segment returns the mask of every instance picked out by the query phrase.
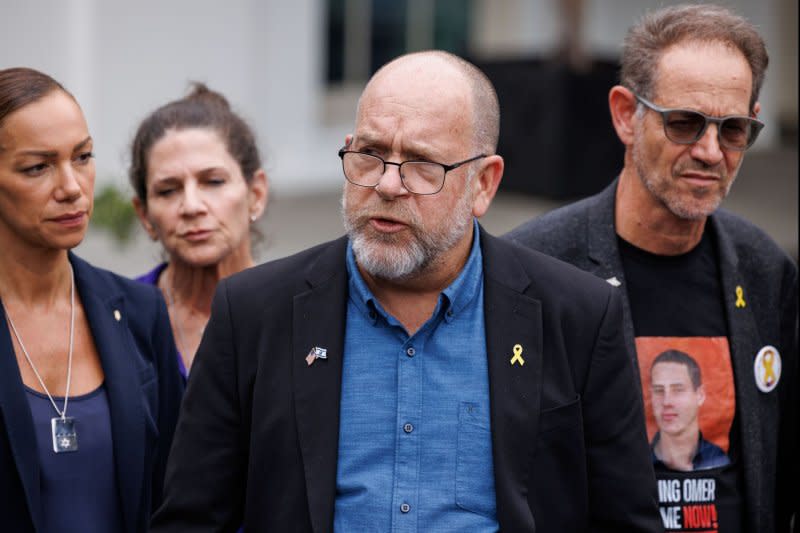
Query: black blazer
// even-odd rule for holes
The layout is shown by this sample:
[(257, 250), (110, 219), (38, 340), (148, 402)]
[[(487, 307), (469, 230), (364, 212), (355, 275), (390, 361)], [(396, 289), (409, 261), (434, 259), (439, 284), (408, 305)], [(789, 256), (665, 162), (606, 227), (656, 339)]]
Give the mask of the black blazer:
[[(183, 385), (177, 366), (176, 352), (165, 305), (157, 290), (96, 268), (70, 253), (77, 291), (83, 305), (104, 372), (110, 408), (114, 457), (125, 532), (146, 532), (151, 510), (161, 501), (161, 490), (167, 455), (174, 431)], [(40, 494), (40, 470), (33, 423), (3, 310), (0, 306), (0, 530), (18, 532), (37, 531), (43, 512)], [(118, 310), (120, 321), (114, 317)]]
[[(219, 284), (205, 335), (192, 369), (167, 471), (164, 503), (153, 519), (154, 532), (233, 531), (242, 521), (247, 531), (332, 531), (336, 487), (339, 408), (347, 293), (344, 238), (235, 275)], [(661, 531), (641, 401), (622, 333), (620, 298), (607, 284), (564, 263), (482, 233), (486, 338), (489, 373), (493, 454), (498, 520), (504, 531)], [(327, 347), (327, 358), (309, 366), (304, 359), (312, 346)], [(510, 364), (515, 343), (525, 346), (525, 366)]]

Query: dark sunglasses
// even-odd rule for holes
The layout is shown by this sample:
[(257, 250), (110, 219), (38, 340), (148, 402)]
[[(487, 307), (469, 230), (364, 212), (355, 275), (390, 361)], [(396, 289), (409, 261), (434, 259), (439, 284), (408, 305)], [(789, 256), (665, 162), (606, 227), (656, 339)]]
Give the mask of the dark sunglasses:
[(665, 134), (668, 139), (679, 144), (693, 144), (703, 137), (709, 124), (713, 122), (717, 127), (717, 138), (721, 147), (735, 151), (743, 151), (749, 148), (755, 141), (764, 124), (760, 121), (751, 117), (735, 115), (720, 117), (712, 117), (700, 112), (692, 110), (662, 108), (635, 94), (636, 99), (650, 109), (661, 115)]

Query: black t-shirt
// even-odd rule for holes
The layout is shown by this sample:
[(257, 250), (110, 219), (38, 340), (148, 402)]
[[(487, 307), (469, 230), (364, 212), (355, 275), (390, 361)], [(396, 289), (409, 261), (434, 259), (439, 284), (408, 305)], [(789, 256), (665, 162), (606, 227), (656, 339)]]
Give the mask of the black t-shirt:
[(735, 405), (735, 391), (720, 277), (713, 235), (708, 228), (700, 243), (688, 253), (677, 256), (660, 256), (642, 250), (618, 238), (633, 321), (648, 430), (656, 473), (662, 520), (666, 531), (740, 533), (742, 516), (739, 447)]

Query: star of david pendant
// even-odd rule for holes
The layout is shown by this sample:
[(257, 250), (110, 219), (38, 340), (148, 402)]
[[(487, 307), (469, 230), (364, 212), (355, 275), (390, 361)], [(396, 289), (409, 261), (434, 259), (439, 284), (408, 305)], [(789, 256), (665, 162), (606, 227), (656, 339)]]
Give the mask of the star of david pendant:
[(73, 417), (57, 417), (51, 419), (53, 447), (55, 453), (73, 452), (78, 450), (77, 435), (75, 427), (75, 421)]

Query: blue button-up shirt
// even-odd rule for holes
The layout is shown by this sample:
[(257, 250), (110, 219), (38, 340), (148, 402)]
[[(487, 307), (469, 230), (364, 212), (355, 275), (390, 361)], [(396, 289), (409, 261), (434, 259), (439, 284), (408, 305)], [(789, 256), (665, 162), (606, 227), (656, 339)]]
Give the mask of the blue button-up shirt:
[(453, 283), (441, 293), (432, 317), (411, 337), (400, 322), (384, 310), (368, 288), (358, 270), (350, 247), (347, 252), (349, 287), (341, 400), (335, 524), (336, 531), (465, 531), (476, 532), (497, 530), (489, 406), (489, 392), (483, 307), (483, 273), (477, 223), (468, 262)]

